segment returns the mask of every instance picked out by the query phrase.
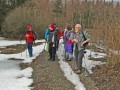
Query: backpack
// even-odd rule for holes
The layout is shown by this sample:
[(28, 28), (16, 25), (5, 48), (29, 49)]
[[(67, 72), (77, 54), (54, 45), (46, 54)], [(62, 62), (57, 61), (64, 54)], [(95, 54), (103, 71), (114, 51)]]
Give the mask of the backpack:
[(37, 39), (37, 35), (35, 31), (32, 31), (32, 32), (34, 35), (35, 36), (34, 41)]
[[(88, 39), (86, 38), (83, 31), (81, 31), (82, 35), (83, 35), (84, 41)], [(89, 43), (90, 42), (87, 42), (83, 45), (86, 47)]]
[(50, 31), (49, 29), (46, 29), (44, 35), (45, 35), (45, 39), (47, 39), (49, 35)]
[[(37, 35), (35, 31), (32, 31), (32, 34), (35, 36), (33, 40), (35, 43), (36, 38), (37, 40)], [(29, 31), (28, 32), (29, 34)]]

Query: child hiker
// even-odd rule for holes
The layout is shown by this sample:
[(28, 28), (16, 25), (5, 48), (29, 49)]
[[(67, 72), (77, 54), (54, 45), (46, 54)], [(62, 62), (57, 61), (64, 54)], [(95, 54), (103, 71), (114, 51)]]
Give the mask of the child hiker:
[(64, 42), (65, 48), (65, 60), (70, 61), (73, 59), (73, 42), (72, 41), (74, 33), (71, 26), (68, 25), (66, 29), (67, 29), (64, 35), (64, 40), (65, 44)]

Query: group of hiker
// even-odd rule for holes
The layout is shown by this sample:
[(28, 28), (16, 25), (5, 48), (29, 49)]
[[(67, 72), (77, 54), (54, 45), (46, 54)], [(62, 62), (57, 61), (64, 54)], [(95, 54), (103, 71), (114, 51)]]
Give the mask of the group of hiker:
[[(58, 51), (59, 47), (59, 41), (62, 37), (64, 46), (65, 54), (65, 60), (68, 61), (72, 61), (74, 58), (76, 61), (77, 68), (76, 71), (78, 74), (81, 73), (82, 69), (82, 60), (84, 56), (85, 51), (84, 51), (87, 45), (90, 40), (90, 36), (86, 31), (82, 30), (82, 26), (80, 24), (76, 24), (74, 28), (69, 25), (66, 25), (65, 29), (63, 30), (59, 30), (59, 28), (56, 24), (52, 23), (53, 24), (50, 24), (48, 28), (45, 31), (45, 36), (46, 44), (44, 44), (48, 47), (47, 50), (49, 55), (49, 59), (47, 60), (51, 61), (55, 61), (56, 51)], [(36, 36), (35, 31), (34, 33), (31, 26), (27, 26), (28, 31), (25, 35), (26, 40), (29, 54), (30, 58), (31, 57), (33, 56), (33, 52), (32, 47), (34, 40)]]
[(74, 28), (69, 25), (66, 26), (64, 30), (60, 31), (62, 30), (59, 30), (58, 26), (55, 25), (57, 24), (51, 24), (50, 23), (49, 28), (46, 29), (45, 36), (46, 41), (48, 45), (48, 47), (49, 59), (47, 60), (54, 61), (55, 61), (56, 50), (57, 51), (59, 47), (59, 41), (61, 37), (63, 39), (65, 54), (65, 60), (68, 61), (72, 61), (74, 58), (76, 61), (77, 68), (76, 72), (78, 73), (81, 73), (82, 69), (82, 59), (84, 56), (85, 51), (84, 51), (87, 45), (90, 40), (90, 35), (86, 32), (82, 30), (82, 26), (80, 24), (76, 24), (75, 27), (76, 28)]

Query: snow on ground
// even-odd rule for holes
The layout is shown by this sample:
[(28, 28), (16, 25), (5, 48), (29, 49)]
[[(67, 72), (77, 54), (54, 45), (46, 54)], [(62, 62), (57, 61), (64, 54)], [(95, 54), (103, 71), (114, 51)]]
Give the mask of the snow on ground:
[[(26, 44), (26, 41), (25, 40), (17, 41), (4, 40), (0, 40), (0, 47), (4, 47), (13, 45), (22, 44)], [(34, 42), (45, 42), (45, 40), (37, 40)]]
[[(35, 47), (33, 47), (33, 51), (34, 49), (33, 54), (34, 55), (31, 59), (28, 55), (28, 53), (26, 49), (24, 52), (23, 52), (16, 54), (0, 54), (0, 75), (1, 73), (0, 78), (0, 90), (31, 90), (32, 87), (28, 87), (33, 83), (33, 80), (29, 78), (30, 76), (31, 78), (33, 69), (30, 67), (23, 70), (21, 70), (19, 64), (25, 62), (23, 63), (28, 63), (32, 62), (33, 58), (34, 59), (43, 51), (44, 47), (44, 43), (41, 45), (39, 45)], [(19, 41), (13, 41), (1, 40), (0, 42), (0, 46), (6, 46), (19, 44)], [(19, 59), (23, 59), (23, 61), (19, 61), (7, 60), (11, 58)], [(36, 42), (44, 42), (44, 40), (41, 41), (40, 39), (39, 41)], [(24, 41), (21, 43), (25, 44)]]
[[(24, 51), (20, 53), (16, 54), (0, 54), (0, 58), (1, 56), (0, 60), (5, 60), (11, 58), (20, 59), (24, 59), (24, 61), (22, 62), (26, 63), (33, 62), (31, 61), (37, 57), (35, 56), (38, 56), (40, 52), (42, 52), (44, 48), (44, 44), (40, 45), (39, 45), (35, 47), (33, 47), (33, 53), (34, 57), (30, 58), (29, 57), (27, 49)], [(11, 41), (4, 40), (0, 41), (0, 47), (7, 46), (15, 45), (19, 44), (19, 41)], [(44, 40), (36, 40), (36, 42), (44, 42)], [(20, 42), (23, 44), (25, 44), (25, 41)]]
[[(86, 89), (82, 83), (81, 81), (80, 83), (80, 79), (79, 76), (75, 73), (74, 72), (71, 67), (68, 63), (64, 61), (64, 47), (62, 39), (60, 42), (59, 48), (60, 47), (57, 53), (58, 59), (60, 59), (59, 63), (60, 65), (61, 70), (64, 72), (64, 76), (75, 85), (75, 89), (78, 90), (86, 90)], [(92, 74), (92, 68), (96, 66), (96, 65), (105, 64), (103, 62), (99, 61), (95, 61), (89, 60), (89, 55), (90, 55), (95, 58), (100, 58), (106, 56), (106, 54), (102, 53), (95, 52), (88, 50), (86, 50), (87, 53), (85, 55), (83, 59), (83, 65), (82, 66), (87, 69), (90, 74)]]
[(1, 73), (0, 78), (0, 90), (30, 90), (31, 87), (27, 87), (34, 81), (32, 79), (28, 79), (30, 76), (31, 78), (32, 72), (32, 68), (30, 68), (30, 67), (24, 70), (20, 70), (19, 64), (22, 62), (18, 61), (20, 62), (16, 61), (10, 61), (6, 60), (4, 61), (0, 61), (0, 75)]
[(39, 45), (35, 47), (33, 47), (33, 57), (30, 58), (28, 54), (27, 48), (25, 51), (24, 51), (20, 53), (16, 54), (0, 54), (0, 58), (1, 56), (0, 60), (5, 60), (11, 58), (20, 59), (24, 59), (24, 61), (22, 62), (27, 63), (33, 62), (31, 61), (36, 58), (43, 50), (44, 46), (44, 44), (40, 45)]
[(78, 90), (86, 90), (86, 89), (82, 83), (81, 81), (80, 83), (80, 79), (79, 76), (75, 73), (74, 72), (69, 64), (63, 60), (65, 58), (63, 57), (64, 51), (64, 44), (63, 46), (62, 42), (60, 42), (60, 46), (58, 47), (60, 47), (57, 53), (58, 59), (60, 59), (59, 63), (60, 65), (61, 70), (64, 72), (64, 76), (70, 81), (74, 84), (72, 85), (75, 85), (75, 89)]
[[(31, 87), (28, 86), (31, 85), (33, 81), (33, 80), (29, 78), (32, 74), (32, 70), (33, 71), (31, 67), (24, 69), (25, 70), (20, 70), (19, 64), (23, 62), (26, 63), (30, 63), (34, 59), (43, 51), (45, 43), (41, 44), (43, 45), (40, 45), (33, 47), (33, 55), (34, 55), (31, 59), (28, 55), (28, 54), (27, 50), (24, 51), (20, 53), (14, 54), (0, 54), (0, 73), (1, 71), (0, 80), (0, 90), (31, 90)], [(75, 85), (75, 89), (78, 90), (86, 90), (86, 89), (80, 80), (79, 76), (75, 73), (74, 72), (69, 64), (63, 60), (65, 58), (63, 57), (64, 51), (64, 46), (61, 40), (60, 44), (60, 48), (58, 52), (57, 53), (58, 57), (60, 60), (59, 62), (61, 69), (64, 73), (65, 77), (69, 80)], [(91, 52), (92, 57), (98, 58), (99, 57), (104, 57), (105, 55), (106, 54), (94, 52), (89, 50), (85, 50), (87, 51), (83, 60), (83, 67), (84, 67), (90, 72), (88, 73), (92, 73), (92, 67), (95, 67), (96, 65), (105, 64), (99, 61), (95, 61), (89, 60), (89, 56)], [(16, 45), (22, 43), (20, 44), (25, 44), (25, 41), (13, 41), (1, 40), (0, 43), (0, 47), (2, 47), (12, 45)], [(11, 58), (19, 59), (23, 59), (23, 61), (17, 61), (7, 60)], [(44, 40), (39, 40), (36, 42), (44, 42)]]
[(97, 61), (89, 60), (89, 56), (91, 53), (91, 57), (98, 58), (102, 58), (106, 56), (106, 54), (102, 53), (94, 52), (90, 50), (86, 50), (87, 53), (85, 55), (83, 59), (83, 65), (82, 66), (87, 69), (90, 74), (94, 73), (92, 72), (92, 68), (98, 65), (105, 64), (105, 62)]

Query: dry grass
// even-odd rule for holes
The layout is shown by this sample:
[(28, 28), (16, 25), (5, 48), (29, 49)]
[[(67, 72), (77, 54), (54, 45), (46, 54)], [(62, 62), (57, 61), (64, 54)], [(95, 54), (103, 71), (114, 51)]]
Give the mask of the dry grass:
[[(62, 6), (62, 13), (58, 14), (58, 13), (53, 12), (55, 0), (51, 0), (51, 2), (47, 0), (30, 0), (32, 1), (27, 1), (25, 4), (20, 7), (18, 7), (14, 10), (10, 12), (8, 16), (6, 18), (4, 24), (3, 22), (2, 30), (3, 34), (7, 37), (15, 38), (19, 38), (20, 35), (24, 35), (24, 34), (26, 31), (26, 27), (28, 24), (32, 25), (33, 28), (37, 33), (38, 38), (43, 38), (44, 34), (44, 30), (48, 27), (49, 24), (54, 22), (63, 30), (66, 24), (70, 24), (74, 26), (75, 23), (81, 23), (84, 29), (85, 28), (91, 34), (92, 38), (92, 42), (99, 44), (97, 45), (105, 46), (107, 54), (110, 56), (112, 55), (110, 51), (110, 49), (113, 50), (120, 50), (119, 44), (120, 46), (120, 39), (119, 41), (120, 35), (120, 14), (119, 9), (120, 11), (120, 6), (118, 3), (115, 7), (113, 3), (104, 3), (103, 0), (97, 0), (97, 2), (95, 3), (87, 1), (87, 2), (82, 1), (78, 0), (65, 0), (65, 2)], [(117, 62), (119, 58), (115, 58), (115, 60), (111, 62), (114, 62), (116, 59), (116, 63)]]

